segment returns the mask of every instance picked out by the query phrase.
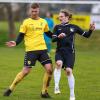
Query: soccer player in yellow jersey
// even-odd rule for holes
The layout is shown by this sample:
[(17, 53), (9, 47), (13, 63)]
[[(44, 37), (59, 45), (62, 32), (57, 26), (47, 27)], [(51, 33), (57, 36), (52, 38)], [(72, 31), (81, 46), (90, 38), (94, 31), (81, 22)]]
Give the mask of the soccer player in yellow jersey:
[(26, 50), (24, 62), (24, 68), (20, 71), (22, 72), (19, 72), (12, 83), (9, 87), (4, 93), (4, 96), (9, 96), (15, 88), (16, 85), (31, 71), (32, 67), (33, 65), (34, 67), (37, 60), (44, 66), (44, 67), (46, 71), (44, 76), (43, 83), (43, 88), (41, 93), (41, 97), (45, 98), (49, 98), (50, 97), (48, 93), (48, 87), (51, 79), (52, 73), (52, 62), (49, 57), (47, 53), (47, 49), (44, 38), (44, 32), (50, 37), (52, 37), (52, 33), (50, 32), (46, 21), (43, 19), (39, 17), (39, 8), (40, 10), (39, 4), (35, 3), (33, 4), (32, 4), (30, 9), (31, 13), (31, 17), (24, 20), (23, 23), (20, 28), (19, 35), (16, 40), (17, 41), (10, 41), (5, 44), (9, 47), (13, 47), (17, 45), (24, 39), (25, 47), (27, 48), (25, 48)]

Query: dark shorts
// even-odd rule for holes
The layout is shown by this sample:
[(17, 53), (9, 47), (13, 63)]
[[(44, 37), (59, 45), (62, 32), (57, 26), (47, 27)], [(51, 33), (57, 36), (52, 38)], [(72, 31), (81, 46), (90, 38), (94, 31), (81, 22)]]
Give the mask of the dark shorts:
[(49, 56), (48, 55), (47, 50), (39, 50), (37, 51), (30, 51), (25, 53), (24, 64), (24, 66), (30, 67), (35, 66), (37, 60), (44, 66), (46, 64), (52, 63), (52, 62)]
[(73, 69), (75, 60), (75, 53), (74, 53), (71, 51), (65, 50), (67, 51), (57, 51), (55, 57), (55, 61), (61, 60), (63, 63), (63, 68), (68, 68), (68, 67), (72, 69)]

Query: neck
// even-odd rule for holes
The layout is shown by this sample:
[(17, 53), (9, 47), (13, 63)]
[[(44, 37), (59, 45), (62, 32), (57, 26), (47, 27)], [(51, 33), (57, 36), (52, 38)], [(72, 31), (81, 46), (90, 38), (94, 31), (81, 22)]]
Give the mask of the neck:
[(63, 24), (68, 24), (70, 22), (60, 22)]
[(39, 16), (35, 17), (33, 17), (31, 16), (32, 19), (37, 20), (40, 18)]

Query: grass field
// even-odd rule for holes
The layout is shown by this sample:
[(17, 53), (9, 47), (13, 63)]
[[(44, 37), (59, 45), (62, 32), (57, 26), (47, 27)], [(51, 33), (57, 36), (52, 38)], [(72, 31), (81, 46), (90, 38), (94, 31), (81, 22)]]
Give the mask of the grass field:
[[(3, 97), (2, 95), (4, 91), (9, 85), (12, 81), (17, 73), (22, 69), (23, 64), (24, 50), (21, 48), (11, 48), (1, 47), (0, 50), (0, 100), (45, 100), (40, 98), (40, 94), (42, 85), (42, 79), (44, 70), (43, 70), (42, 66), (38, 63), (36, 65), (33, 69), (29, 76), (26, 77), (17, 87), (13, 94), (9, 97)], [(76, 96), (76, 100), (100, 100), (100, 78), (99, 80), (100, 72), (100, 51), (95, 51), (97, 52), (91, 51), (84, 51), (86, 52), (81, 51), (77, 51), (76, 54), (76, 61), (74, 71), (75, 76), (76, 80), (76, 85), (75, 90)], [(62, 94), (58, 95), (54, 95), (53, 91), (54, 87), (54, 82), (52, 78), (52, 80), (49, 91), (52, 97), (52, 99), (50, 100), (68, 100), (69, 96), (69, 90), (66, 77), (63, 70), (62, 71), (62, 76), (60, 85)], [(54, 62), (54, 52), (51, 53), (52, 57), (52, 58)]]
[[(10, 97), (3, 97), (3, 93), (5, 89), (9, 86), (17, 73), (22, 69), (23, 65), (24, 51), (23, 47), (19, 45), (18, 47), (12, 48), (8, 48), (4, 46), (5, 42), (8, 40), (7, 27), (7, 23), (5, 22), (1, 22), (0, 25), (0, 27), (3, 27), (0, 30), (0, 100), (43, 100), (45, 99), (41, 99), (40, 95), (42, 84), (42, 79), (44, 71), (42, 66), (37, 62), (36, 66), (33, 69), (29, 76), (28, 76), (18, 85), (16, 89)], [(89, 40), (88, 40), (84, 38), (80, 38), (80, 36), (77, 36), (76, 39), (76, 61), (74, 69), (74, 73), (76, 81), (75, 94), (76, 92), (76, 100), (100, 100), (100, 58), (100, 31), (96, 31)], [(69, 90), (67, 82), (67, 78), (65, 75), (64, 71), (62, 69), (62, 76), (60, 85), (62, 94), (58, 95), (54, 95), (53, 90), (54, 92), (54, 82), (52, 77), (52, 79), (49, 91), (52, 98), (51, 100), (69, 100)], [(53, 62), (53, 66), (54, 64), (54, 50), (53, 52), (52, 50), (51, 55)], [(17, 22), (17, 27), (18, 29), (19, 25)], [(53, 47), (54, 48), (55, 48), (54, 44)], [(15, 31), (18, 32), (18, 30)]]

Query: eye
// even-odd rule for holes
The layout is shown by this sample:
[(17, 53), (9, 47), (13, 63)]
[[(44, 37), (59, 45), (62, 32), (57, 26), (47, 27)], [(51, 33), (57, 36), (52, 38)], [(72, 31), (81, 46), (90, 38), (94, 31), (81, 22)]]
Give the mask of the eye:
[(34, 12), (33, 10), (32, 12)]

